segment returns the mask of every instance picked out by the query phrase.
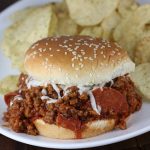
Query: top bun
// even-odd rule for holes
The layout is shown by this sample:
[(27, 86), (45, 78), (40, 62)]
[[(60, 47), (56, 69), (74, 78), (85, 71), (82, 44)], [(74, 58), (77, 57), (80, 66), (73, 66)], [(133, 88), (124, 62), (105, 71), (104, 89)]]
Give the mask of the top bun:
[(85, 85), (102, 84), (108, 82), (117, 77), (123, 75), (132, 71), (134, 71), (135, 67), (134, 63), (130, 59), (125, 51), (119, 46), (115, 43), (106, 41), (99, 38), (94, 38), (87, 36), (61, 36), (59, 37), (51, 37), (43, 39), (39, 41), (32, 45), (26, 53), (25, 58), (25, 63), (24, 61), (25, 68), (28, 74), (37, 80), (44, 81), (50, 81), (58, 84), (71, 85)]

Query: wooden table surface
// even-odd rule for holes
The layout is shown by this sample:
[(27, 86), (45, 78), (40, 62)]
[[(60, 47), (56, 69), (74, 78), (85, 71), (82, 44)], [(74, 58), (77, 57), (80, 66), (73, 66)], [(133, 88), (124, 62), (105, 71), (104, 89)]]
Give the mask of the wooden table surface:
[[(150, 150), (150, 132), (147, 133), (142, 135), (125, 141), (109, 145), (95, 148), (90, 148), (90, 150)], [(46, 150), (46, 148), (42, 148), (28, 145), (27, 144), (23, 144), (19, 142), (17, 142), (4, 136), (0, 134), (0, 150)], [(0, 0), (0, 11), (1, 11), (7, 7), (11, 4), (15, 2), (17, 0)]]

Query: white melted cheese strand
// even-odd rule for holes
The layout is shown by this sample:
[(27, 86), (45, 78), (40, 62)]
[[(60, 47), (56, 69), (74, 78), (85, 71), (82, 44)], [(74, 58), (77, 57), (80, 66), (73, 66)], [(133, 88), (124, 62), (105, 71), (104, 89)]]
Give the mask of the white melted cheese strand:
[(24, 99), (20, 96), (22, 95), (16, 95), (10, 103), (10, 107), (12, 105), (15, 100), (22, 100)]
[(50, 98), (49, 96), (41, 96), (41, 100), (51, 99)]
[(42, 89), (41, 93), (44, 95), (47, 95), (47, 93), (46, 89)]
[(114, 81), (112, 79), (110, 82), (110, 88), (114, 83)]
[(84, 92), (88, 92), (89, 91), (91, 87), (90, 86), (88, 87), (78, 86), (80, 95)]
[(91, 105), (93, 109), (96, 113), (100, 115), (100, 111), (101, 109), (99, 105), (99, 110), (96, 103), (95, 98), (92, 92), (93, 91), (88, 91), (88, 93), (90, 97), (90, 99)]
[(65, 97), (70, 91), (68, 88), (70, 87), (68, 86), (61, 85), (62, 90), (63, 88), (63, 93)]
[(48, 86), (46, 85), (51, 84), (53, 88), (56, 92), (58, 96), (58, 98), (61, 98), (60, 93), (60, 91), (57, 85), (53, 83), (50, 83), (50, 81), (46, 82), (43, 82), (35, 80), (31, 77), (28, 77), (26, 80), (26, 84), (29, 89), (33, 86), (33, 87), (42, 86)]
[(48, 100), (47, 103), (48, 104), (57, 102), (57, 100), (55, 99), (53, 99), (47, 96), (42, 96), (41, 99), (44, 100)]
[[(106, 83), (102, 83), (94, 86), (78, 86), (80, 95), (84, 92), (87, 92), (89, 94), (90, 98), (91, 105), (93, 110), (100, 115), (101, 109), (101, 107), (99, 105), (97, 106), (94, 96), (92, 92), (92, 88), (94, 91), (94, 89), (99, 88), (102, 90), (103, 90), (103, 88), (105, 84)], [(28, 77), (26, 80), (26, 84), (28, 88), (39, 86), (48, 86), (46, 85), (51, 84), (53, 88), (56, 92), (58, 96), (58, 98), (61, 98), (60, 91), (57, 85), (56, 84), (49, 81), (47, 82), (43, 82), (35, 80), (31, 77)], [(41, 99), (43, 100), (47, 99), (48, 100), (47, 103), (54, 103), (58, 101), (55, 99), (53, 99), (47, 96), (42, 96)], [(70, 91), (66, 89), (70, 86), (66, 86), (62, 85), (62, 88), (64, 92), (64, 95), (67, 95)], [(42, 92), (43, 95), (47, 95), (46, 92), (48, 92), (43, 89)], [(113, 80), (111, 80), (111, 85), (113, 84)]]
[(35, 87), (43, 85), (43, 83), (39, 81), (35, 80), (31, 77), (28, 77), (26, 80), (26, 84), (29, 90), (32, 86)]
[(51, 83), (51, 84), (53, 88), (56, 92), (58, 96), (58, 100), (59, 99), (61, 98), (60, 91), (57, 85), (53, 83)]
[(58, 101), (56, 99), (52, 99), (46, 102), (48, 103), (46, 104), (55, 103)]
[[(101, 107), (99, 106), (97, 106), (95, 98), (91, 90), (90, 91), (90, 87), (86, 87), (78, 86), (80, 95), (84, 92), (87, 92), (90, 97), (90, 100), (92, 108), (96, 113), (100, 115), (101, 109)], [(93, 89), (98, 88), (97, 86), (95, 87), (93, 87)]]

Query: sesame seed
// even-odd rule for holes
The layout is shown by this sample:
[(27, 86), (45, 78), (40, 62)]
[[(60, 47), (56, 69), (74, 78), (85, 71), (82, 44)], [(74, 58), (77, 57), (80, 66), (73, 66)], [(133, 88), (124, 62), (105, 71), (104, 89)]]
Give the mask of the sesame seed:
[(82, 63), (81, 67), (82, 69), (84, 65)]
[(44, 48), (43, 51), (44, 53), (46, 50), (46, 48)]
[(64, 45), (61, 47), (65, 47), (68, 48), (68, 45)]
[(59, 52), (60, 50), (59, 49), (55, 50)]
[(65, 52), (65, 55), (67, 55), (67, 52)]
[(73, 51), (72, 54), (75, 55), (77, 54), (76, 51)]
[(101, 54), (104, 54), (103, 50), (102, 52), (101, 50)]
[(68, 40), (72, 41), (74, 39), (71, 38)]
[(42, 48), (37, 49), (41, 52), (42, 52)]
[(116, 51), (118, 51), (118, 48), (115, 48)]
[(103, 46), (102, 44), (101, 49), (105, 48), (104, 44)]
[(80, 68), (75, 68), (76, 71), (80, 70), (78, 69)]
[(78, 60), (83, 61), (83, 59), (81, 58)]
[(81, 54), (84, 55), (85, 55), (85, 52), (82, 51)]
[(65, 39), (64, 44), (68, 42), (68, 40), (66, 40)]
[(63, 45), (59, 44), (60, 47), (63, 47)]
[(84, 65), (81, 63), (79, 63), (79, 65), (82, 69)]
[(51, 54), (50, 57), (53, 57), (53, 54)]
[(72, 65), (73, 69), (75, 65), (74, 64), (73, 62)]
[(71, 48), (67, 48), (68, 51), (73, 51), (73, 49)]
[(79, 47), (80, 46), (77, 46), (73, 49), (77, 50)]
[(93, 58), (91, 57), (89, 57), (89, 60), (93, 61)]
[(46, 46), (48, 45), (47, 41), (46, 44), (45, 42)]
[(75, 45), (82, 45), (79, 43), (75, 43)]
[(74, 61), (76, 58), (73, 57), (71, 60), (72, 61)]

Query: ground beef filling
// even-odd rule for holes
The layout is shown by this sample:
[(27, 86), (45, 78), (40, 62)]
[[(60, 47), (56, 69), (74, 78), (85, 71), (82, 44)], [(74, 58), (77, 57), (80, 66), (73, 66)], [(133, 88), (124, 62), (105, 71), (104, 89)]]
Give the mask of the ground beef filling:
[[(34, 120), (38, 118), (42, 118), (46, 123), (59, 125), (65, 128), (68, 128), (76, 132), (78, 138), (80, 134), (79, 130), (80, 131), (84, 129), (86, 123), (94, 120), (105, 119), (115, 119), (116, 123), (116, 127), (123, 129), (127, 128), (126, 127), (125, 118), (129, 116), (132, 113), (140, 109), (141, 105), (141, 97), (137, 94), (135, 90), (134, 85), (128, 76), (124, 76), (115, 78), (112, 87), (110, 83), (106, 84), (103, 90), (98, 91), (98, 90), (93, 91), (93, 94), (96, 100), (96, 103), (101, 106), (101, 111), (100, 116), (92, 109), (89, 96), (86, 92), (79, 94), (79, 89), (75, 86), (73, 86), (68, 89), (70, 91), (65, 95), (63, 95), (63, 90), (59, 84), (58, 86), (62, 97), (55, 103), (47, 103), (48, 100), (41, 100), (41, 96), (48, 96), (54, 99), (58, 99), (58, 96), (56, 92), (50, 84), (47, 85), (47, 87), (37, 86), (39, 87), (32, 87), (28, 89), (25, 82), (28, 76), (21, 73), (18, 85), (19, 90), (5, 95), (5, 101), (8, 106), (8, 109), (6, 113), (4, 113), (4, 120), (9, 123), (9, 125), (13, 130), (17, 132), (21, 132), (33, 135), (37, 135), (38, 131), (34, 125)], [(20, 95), (23, 100), (15, 99), (11, 105), (11, 101), (16, 95)], [(41, 92), (44, 88), (47, 92), (47, 95)], [(106, 97), (107, 101), (106, 99), (99, 97)], [(109, 94), (103, 94), (108, 92)], [(102, 95), (107, 95), (103, 96)]]

